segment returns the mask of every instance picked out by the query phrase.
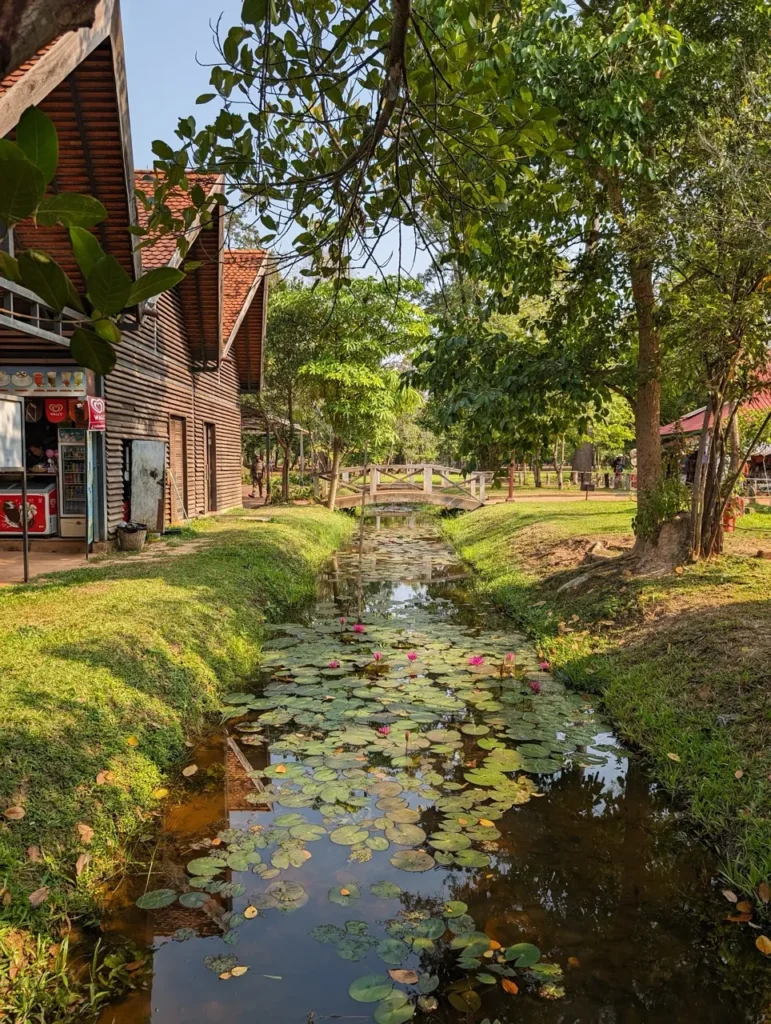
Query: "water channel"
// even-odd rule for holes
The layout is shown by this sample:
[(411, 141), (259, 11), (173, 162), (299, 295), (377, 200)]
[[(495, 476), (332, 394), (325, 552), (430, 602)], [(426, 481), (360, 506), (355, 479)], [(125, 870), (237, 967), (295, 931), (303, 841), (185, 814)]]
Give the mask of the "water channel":
[(763, 967), (747, 933), (728, 921), (715, 866), (704, 849), (685, 834), (675, 810), (651, 785), (640, 762), (620, 745), (588, 696), (567, 692), (543, 670), (525, 640), (475, 601), (472, 587), (430, 520), (404, 513), (367, 519), (361, 561), (356, 544), (336, 557), (321, 581), (318, 602), (303, 616), (274, 628), (261, 678), (226, 703), (226, 722), (192, 754), (199, 770), (169, 807), (151, 869), (124, 886), (106, 929), (109, 938), (128, 937), (148, 949), (152, 970), (137, 972), (137, 990), (102, 1014), (101, 1024), (209, 1024), (314, 1024), (324, 1020), (511, 1024), (731, 1024), (764, 1022)]

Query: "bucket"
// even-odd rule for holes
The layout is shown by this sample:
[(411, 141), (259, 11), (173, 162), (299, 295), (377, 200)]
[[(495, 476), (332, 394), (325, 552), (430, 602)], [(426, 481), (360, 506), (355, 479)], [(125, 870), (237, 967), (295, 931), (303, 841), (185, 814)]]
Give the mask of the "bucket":
[(147, 527), (143, 524), (133, 523), (129, 523), (124, 525), (118, 526), (117, 530), (118, 546), (121, 551), (139, 552), (143, 549), (147, 533)]

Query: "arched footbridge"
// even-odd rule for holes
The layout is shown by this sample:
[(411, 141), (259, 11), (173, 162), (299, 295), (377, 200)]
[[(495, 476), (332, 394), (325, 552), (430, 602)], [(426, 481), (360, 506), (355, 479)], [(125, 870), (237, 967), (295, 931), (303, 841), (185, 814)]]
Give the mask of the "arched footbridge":
[[(480, 507), (485, 501), (486, 473), (480, 472), (463, 477), (456, 468), (429, 463), (399, 465), (377, 464), (341, 468), (337, 475), (335, 508), (349, 508), (361, 505), (428, 504), (472, 511)], [(331, 473), (315, 473), (314, 478), (314, 496), (321, 501), (328, 496), (332, 481)]]

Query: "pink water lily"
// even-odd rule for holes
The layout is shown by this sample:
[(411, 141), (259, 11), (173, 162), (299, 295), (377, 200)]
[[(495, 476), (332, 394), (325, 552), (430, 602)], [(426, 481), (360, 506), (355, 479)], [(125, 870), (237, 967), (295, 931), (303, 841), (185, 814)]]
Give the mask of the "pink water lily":
[(384, 736), (388, 736), (390, 732), (390, 725), (384, 725), (377, 728), (377, 732)]
[(382, 660), (383, 656), (382, 652), (378, 651), (374, 651), (376, 652), (373, 652), (373, 658), (375, 662), (379, 662)]
[(473, 655), (468, 658), (468, 664), (472, 666), (479, 666), (483, 665), (485, 660), (483, 656), (477, 655)]
[(332, 659), (328, 664), (328, 668), (332, 669), (336, 669), (340, 667), (340, 662), (336, 659)]
[(528, 685), (531, 691), (536, 694), (541, 692), (541, 683), (537, 681), (533, 680), (528, 683)]
[(364, 625), (360, 623), (356, 623), (353, 627), (353, 632), (360, 634), (366, 632)]
[(551, 666), (549, 660), (541, 660), (539, 664), (542, 671), (549, 671)]
[(413, 662), (418, 659), (418, 654), (414, 651), (410, 651), (407, 653), (407, 657), (409, 661)]
[(508, 652), (505, 656), (505, 660), (507, 663), (511, 663), (515, 661), (515, 654), (512, 652)]

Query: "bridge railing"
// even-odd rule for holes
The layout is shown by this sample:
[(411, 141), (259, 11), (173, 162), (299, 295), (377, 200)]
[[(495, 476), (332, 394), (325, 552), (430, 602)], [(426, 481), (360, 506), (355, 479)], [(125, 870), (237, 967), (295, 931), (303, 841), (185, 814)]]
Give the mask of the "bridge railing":
[[(481, 503), (485, 502), (487, 475), (482, 471), (465, 476), (456, 468), (433, 463), (395, 464), (369, 464), (365, 466), (345, 466), (338, 471), (337, 500), (364, 492), (372, 502), (378, 497), (387, 498), (389, 491), (399, 492), (403, 499), (404, 492), (414, 492), (416, 503), (423, 496), (436, 494), (472, 498)], [(332, 477), (331, 472), (315, 472), (313, 476), (314, 495), (318, 500), (326, 496)]]

